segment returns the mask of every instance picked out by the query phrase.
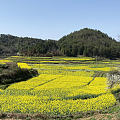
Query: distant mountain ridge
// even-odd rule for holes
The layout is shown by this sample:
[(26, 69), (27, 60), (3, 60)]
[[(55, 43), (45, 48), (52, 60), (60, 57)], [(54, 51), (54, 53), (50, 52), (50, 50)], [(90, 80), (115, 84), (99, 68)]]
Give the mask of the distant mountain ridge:
[(81, 55), (94, 57), (95, 56), (99, 56), (109, 58), (119, 58), (120, 56), (120, 42), (118, 42), (112, 38), (98, 30), (88, 29), (90, 28), (86, 28), (79, 30), (62, 37), (61, 39), (57, 41), (53, 40), (45, 40), (33, 38), (24, 37), (20, 37), (9, 35), (1, 34), (0, 37), (0, 56), (7, 55), (5, 56), (12, 55), (17, 55), (36, 56), (48, 56), (59, 55), (72, 56), (76, 56)]

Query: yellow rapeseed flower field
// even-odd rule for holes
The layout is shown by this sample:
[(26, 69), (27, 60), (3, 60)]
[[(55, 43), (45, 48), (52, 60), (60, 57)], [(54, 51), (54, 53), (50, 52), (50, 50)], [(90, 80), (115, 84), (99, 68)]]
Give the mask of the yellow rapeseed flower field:
[(0, 60), (0, 64), (4, 64), (9, 62), (13, 62), (10, 60)]
[[(40, 64), (36, 64), (35, 60), (36, 58), (36, 62), (39, 59), (44, 59), (39, 57), (35, 58), (31, 58), (27, 57), (28, 58), (24, 58), (24, 61), (30, 59), (28, 60), (33, 61), (33, 64), (29, 64), (21, 62), (17, 63), (20, 68), (26, 68), (28, 69), (33, 68), (38, 70), (39, 74), (39, 76), (29, 79), (29, 80), (16, 83), (12, 84), (7, 88), (4, 90), (0, 90), (0, 111), (3, 112), (7, 112), (28, 113), (39, 113), (51, 115), (67, 115), (79, 112), (93, 111), (100, 110), (107, 108), (114, 105), (116, 102), (116, 100), (114, 96), (108, 88), (107, 84), (107, 80), (106, 76), (96, 76), (93, 80), (93, 78), (97, 71), (100, 71), (105, 72), (110, 70), (111, 68), (112, 67), (108, 66), (97, 67), (97, 65), (89, 64), (60, 64), (52, 64), (48, 64), (49, 60), (48, 59), (47, 64)], [(69, 58), (65, 57), (67, 58), (54, 58), (60, 60), (91, 60), (94, 58)], [(120, 87), (119, 85), (112, 89), (119, 89)], [(12, 58), (16, 59), (16, 56)]]
[(67, 60), (72, 60), (70, 61), (75, 60), (94, 60), (96, 58), (88, 57), (64, 57), (66, 58), (62, 58), (60, 59)]
[(23, 68), (31, 69), (29, 68), (31, 68), (28, 64), (24, 63), (17, 63), (18, 65), (18, 67)]

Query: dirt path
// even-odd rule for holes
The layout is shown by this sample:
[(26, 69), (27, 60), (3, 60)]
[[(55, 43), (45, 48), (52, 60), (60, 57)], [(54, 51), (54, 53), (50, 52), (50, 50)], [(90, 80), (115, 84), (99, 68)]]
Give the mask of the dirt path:
[(75, 120), (120, 120), (120, 118), (118, 118), (118, 114), (114, 113), (116, 114), (99, 114), (86, 118), (79, 118)]

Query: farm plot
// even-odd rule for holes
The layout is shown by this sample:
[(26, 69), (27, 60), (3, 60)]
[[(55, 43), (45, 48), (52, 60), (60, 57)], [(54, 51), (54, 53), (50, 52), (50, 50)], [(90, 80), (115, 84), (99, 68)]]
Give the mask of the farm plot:
[[(32, 61), (32, 63), (32, 64), (23, 63), (22, 59), (18, 62), (19, 67), (28, 68), (33, 68), (38, 70), (39, 74), (39, 76), (30, 79), (26, 81), (15, 83), (11, 85), (7, 88), (4, 90), (0, 90), (0, 111), (3, 112), (7, 112), (28, 113), (40, 113), (50, 115), (66, 115), (73, 114), (79, 112), (93, 111), (100, 110), (107, 108), (114, 105), (116, 103), (116, 99), (109, 89), (107, 89), (107, 79), (105, 75), (105, 73), (111, 69), (111, 64), (106, 64), (102, 62), (101, 63), (97, 65), (92, 63), (90, 64), (53, 64), (49, 63), (49, 59), (47, 64), (36, 64), (35, 58), (32, 60), (32, 59), (24, 58), (24, 61), (28, 59)], [(55, 60), (59, 61), (64, 60), (72, 60), (69, 58), (55, 58)], [(80, 58), (76, 60), (85, 60), (85, 58)], [(13, 61), (15, 61), (16, 57), (12, 57)], [(86, 58), (87, 61), (93, 59)], [(40, 58), (36, 58), (37, 62)], [(41, 61), (44, 61), (43, 57)], [(117, 87), (118, 90), (120, 87), (118, 86)], [(116, 68), (116, 66), (113, 67)]]

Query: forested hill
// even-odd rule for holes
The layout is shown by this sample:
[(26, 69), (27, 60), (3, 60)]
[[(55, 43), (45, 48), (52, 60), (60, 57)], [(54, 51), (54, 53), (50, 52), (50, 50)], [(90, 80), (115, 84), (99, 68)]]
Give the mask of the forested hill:
[(113, 39), (106, 34), (105, 34), (98, 30), (88, 29), (89, 28), (85, 28), (79, 31), (76, 31), (72, 33), (69, 34), (69, 35), (62, 37), (59, 41), (60, 50), (66, 55), (69, 56), (75, 56), (79, 55), (90, 56), (100, 56), (109, 58), (113, 58), (120, 57), (120, 42), (118, 42)]
[(90, 56), (98, 56), (110, 58), (116, 58), (120, 57), (120, 42), (118, 42), (111, 38), (107, 35), (97, 30), (90, 29), (86, 28), (85, 28), (78, 31), (76, 31), (68, 35), (63, 37), (59, 40), (58, 41), (52, 40), (45, 40), (33, 38), (24, 37), (20, 37), (9, 35), (1, 34), (0, 37), (0, 56), (17, 55), (36, 56), (51, 56), (56, 55), (75, 56), (79, 55)]
[(57, 48), (57, 44), (56, 42), (58, 41), (52, 40), (45, 40), (33, 38), (24, 37), (23, 39), (23, 37), (19, 37), (10, 35), (1, 34), (0, 39), (0, 56), (16, 55), (34, 56), (41, 56), (50, 55), (55, 52), (57, 51), (58, 47)]

